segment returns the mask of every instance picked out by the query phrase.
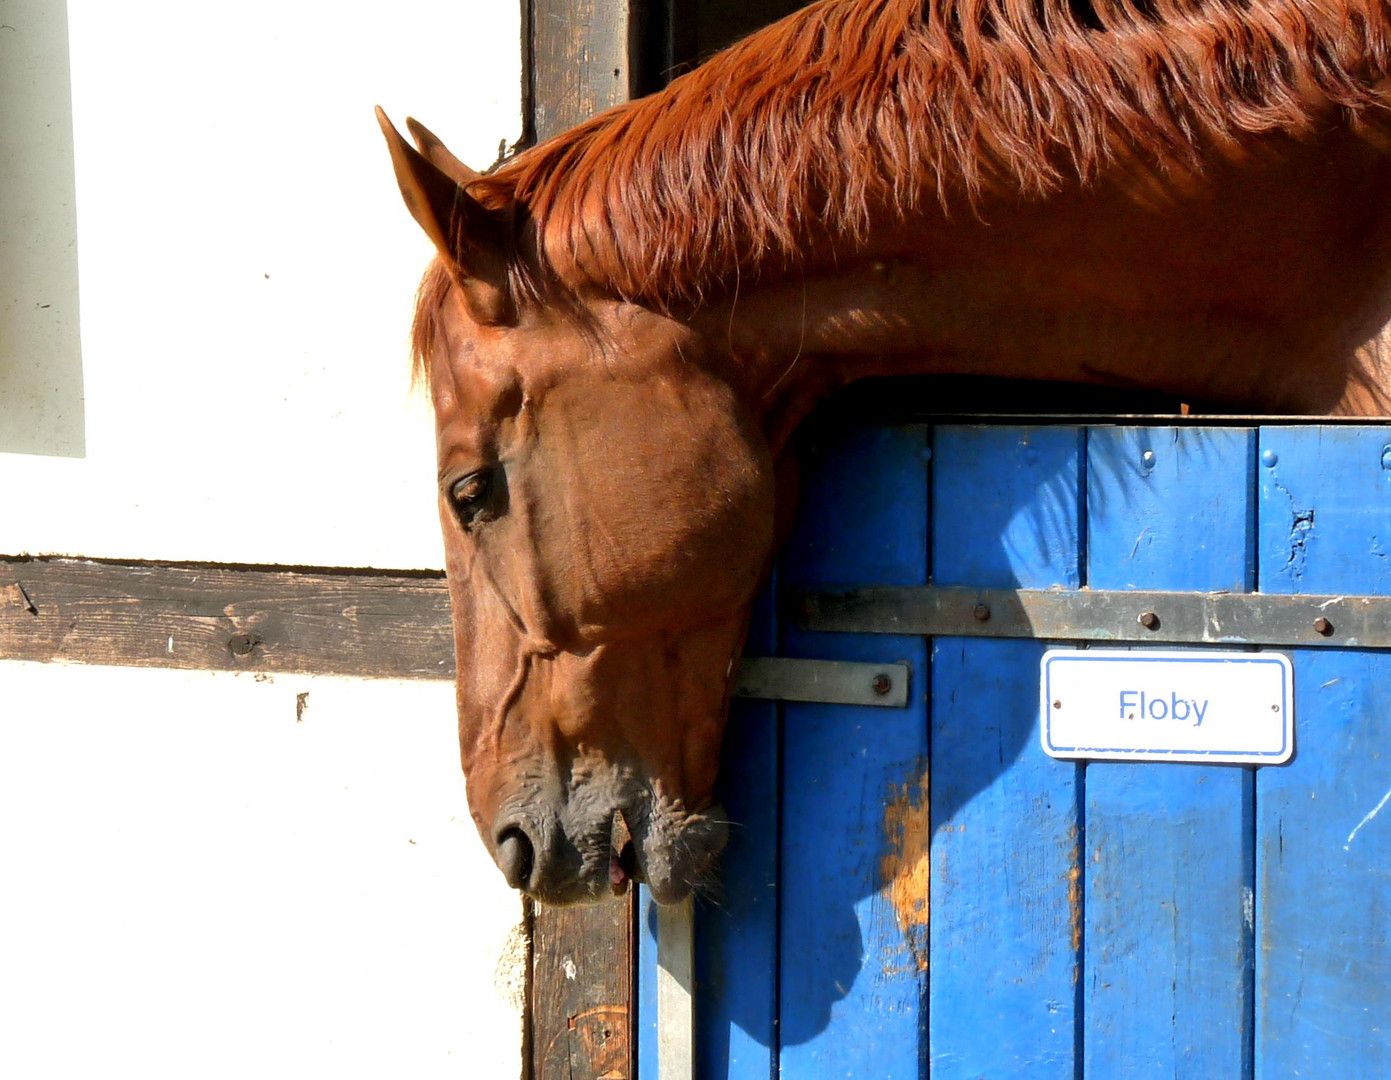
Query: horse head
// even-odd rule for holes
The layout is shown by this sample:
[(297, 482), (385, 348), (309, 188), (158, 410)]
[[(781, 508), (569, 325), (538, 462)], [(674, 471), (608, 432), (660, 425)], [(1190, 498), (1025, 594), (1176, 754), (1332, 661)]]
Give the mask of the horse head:
[[(785, 439), (817, 399), (855, 379), (879, 374), (952, 373), (1147, 388), (1226, 411), (1384, 415), (1391, 406), (1391, 153), (1391, 28), (1384, 0), (1274, 1), (1259, 35), (1231, 4), (1198, 4), (1173, 12), (1081, 25), (1067, 0), (945, 6), (962, 18), (928, 18), (919, 0), (825, 0), (773, 25), (647, 97), (610, 110), (479, 176), (416, 124), (414, 149), (382, 118), (404, 200), (439, 252), (418, 300), (414, 347), (429, 379), (438, 425), (440, 498), (455, 626), (462, 756), (474, 818), (509, 882), (547, 901), (581, 900), (642, 875), (659, 901), (679, 900), (709, 870), (726, 832), (712, 795), (729, 689), (754, 592), (793, 504)], [(613, 852), (618, 819), (635, 840), (632, 859)]]
[[(578, 902), (643, 879), (659, 902), (679, 901), (709, 872), (727, 831), (713, 793), (732, 674), (737, 665), (753, 597), (773, 548), (774, 469), (768, 444), (726, 361), (686, 324), (643, 306), (600, 295), (566, 303), (534, 298), (514, 282), (515, 207), (486, 207), (466, 190), (476, 177), (415, 123), (415, 150), (382, 118), (403, 197), (440, 253), (423, 289), (417, 334), (436, 415), (439, 502), (455, 633), (459, 735), (470, 808), (483, 840), (511, 885), (550, 903)], [(619, 851), (613, 835), (620, 815), (633, 846)]]

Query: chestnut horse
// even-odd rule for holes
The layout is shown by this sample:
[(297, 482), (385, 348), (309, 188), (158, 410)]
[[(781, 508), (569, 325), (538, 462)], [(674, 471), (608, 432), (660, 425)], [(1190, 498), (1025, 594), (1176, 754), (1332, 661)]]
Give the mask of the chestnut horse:
[[(470, 807), (483, 839), (511, 885), (549, 902), (573, 902), (644, 879), (659, 902), (676, 902), (712, 873), (727, 827), (712, 797), (730, 689), (754, 595), (796, 500), (787, 436), (817, 400), (856, 378), (891, 373), (966, 373), (1150, 388), (1232, 412), (1384, 414), (1391, 389), (1380, 347), (1391, 298), (1391, 0), (821, 0), (726, 51), (657, 94), (610, 111), (480, 176), (413, 121), (414, 149), (381, 117), (406, 204), (439, 250), (421, 286), (413, 336), (418, 370), (431, 389), (437, 420), (440, 500), (457, 647), (459, 732)], [(619, 818), (633, 837), (627, 855), (614, 852)]]

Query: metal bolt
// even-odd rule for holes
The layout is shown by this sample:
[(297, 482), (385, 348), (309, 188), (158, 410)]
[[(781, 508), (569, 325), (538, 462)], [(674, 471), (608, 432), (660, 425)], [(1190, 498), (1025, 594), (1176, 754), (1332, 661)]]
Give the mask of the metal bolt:
[(256, 643), (249, 635), (243, 634), (232, 636), (229, 642), (230, 651), (235, 655), (244, 657), (250, 655), (254, 650)]
[(1063, 706), (1060, 700), (1054, 700), (1052, 703), (1052, 707), (1055, 709), (1059, 709)]
[(1330, 621), (1324, 617), (1318, 617), (1313, 624), (1313, 629), (1319, 634), (1326, 637), (1332, 634), (1334, 628)]
[(1264, 465), (1268, 468), (1272, 468), (1279, 462), (1279, 457), (1275, 450), (1267, 449), (1262, 454), (1261, 459)]
[(1146, 629), (1152, 631), (1158, 629), (1160, 622), (1159, 617), (1152, 611), (1147, 611), (1142, 613), (1138, 617), (1138, 622)]
[(975, 606), (973, 610), (973, 615), (976, 621), (981, 622), (987, 622), (991, 617), (991, 611), (988, 605), (981, 603)]
[(1141, 460), (1142, 467), (1147, 470), (1151, 470), (1155, 467), (1156, 455), (1152, 450), (1146, 450), (1142, 453)]
[(883, 673), (879, 673), (873, 676), (871, 685), (874, 692), (879, 695), (885, 695), (889, 693), (892, 687), (892, 682), (889, 676)]
[(1383, 450), (1381, 458), (1382, 469), (1391, 470), (1391, 445), (1387, 445)]

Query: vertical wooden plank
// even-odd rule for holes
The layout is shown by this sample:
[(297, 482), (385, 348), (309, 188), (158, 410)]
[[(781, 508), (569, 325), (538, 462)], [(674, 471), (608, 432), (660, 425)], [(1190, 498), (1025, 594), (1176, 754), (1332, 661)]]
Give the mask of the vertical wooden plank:
[[(780, 707), (772, 702), (739, 701), (733, 706), (725, 740), (719, 794), (731, 823), (730, 842), (721, 860), (721, 891), (697, 902), (697, 1054), (702, 1076), (730, 1080), (765, 1080), (773, 1074), (776, 1048), (778, 972), (779, 748)], [(778, 651), (774, 581), (759, 598), (745, 651), (751, 654), (773, 655)]]
[(530, 85), (533, 133), (536, 141), (547, 139), (606, 109), (628, 100), (630, 92), (631, 16), (629, 3), (606, 0), (530, 0)]
[(694, 1080), (695, 1062), (694, 997), (695, 993), (694, 901), (689, 895), (682, 903), (657, 908), (657, 1076), (663, 1080)]
[[(1039, 744), (1038, 671), (1043, 642), (940, 638), (933, 643), (931, 796), (932, 838), (930, 1043), (933, 1080), (1071, 1079), (1075, 1076), (1077, 999), (1082, 924), (1079, 847), (1081, 767), (1046, 757)], [(1080, 524), (1079, 471), (1084, 441), (1078, 428), (939, 427), (934, 435), (932, 577), (938, 585), (1041, 588), (1078, 585)]]
[[(1086, 847), (1084, 1030), (1086, 1075), (1095, 1077), (1238, 1078), (1251, 1076), (1253, 822), (1253, 777), (1244, 767), (1165, 764), (1092, 763), (1086, 769)], [(1173, 428), (1092, 428), (1088, 441), (1088, 581), (1093, 588), (1249, 591), (1253, 583), (1253, 522), (1250, 489), (1254, 468), (1253, 430)]]
[(531, 1015), (531, 1075), (537, 1080), (625, 1080), (631, 1076), (632, 903), (630, 895), (594, 907), (554, 908), (538, 904), (533, 924), (533, 965)]
[[(914, 668), (909, 707), (901, 710), (815, 705), (784, 706), (780, 993), (780, 1075), (809, 1078), (871, 1077), (875, 1080), (917, 1080), (925, 1068), (925, 963), (927, 918), (926, 651), (922, 638), (804, 633), (785, 631), (786, 654), (850, 660), (907, 660)], [(818, 442), (804, 458), (804, 508), (836, 506), (835, 514), (804, 513), (784, 557), (783, 583), (790, 588), (870, 583), (921, 584), (926, 581), (927, 435), (924, 427), (854, 429)]]
[[(631, 1027), (635, 949), (633, 934), (638, 897), (634, 891), (587, 908), (557, 909), (537, 904), (534, 921), (535, 962), (530, 1023), (534, 1078), (563, 1077), (567, 1080), (616, 1080), (633, 1077), (634, 1042)], [(526, 63), (531, 118), (528, 135), (534, 140), (546, 139), (629, 97), (631, 75), (630, 4), (605, 0), (528, 0), (524, 32), (529, 36)]]
[(659, 1078), (659, 1044), (660, 1030), (659, 1007), (659, 941), (660, 927), (657, 907), (646, 887), (639, 886), (635, 891), (637, 895), (638, 915), (636, 951), (637, 987), (635, 1007), (637, 1025), (636, 1044), (636, 1077), (640, 1080)]
[[(1293, 650), (1296, 721), (1295, 757), (1288, 765), (1260, 770), (1257, 791), (1258, 926), (1256, 1063), (1258, 1077), (1331, 1076), (1372, 1080), (1391, 1076), (1391, 850), (1391, 652)], [(1263, 592), (1391, 594), (1391, 428), (1377, 427), (1273, 427), (1261, 431), (1260, 578)]]

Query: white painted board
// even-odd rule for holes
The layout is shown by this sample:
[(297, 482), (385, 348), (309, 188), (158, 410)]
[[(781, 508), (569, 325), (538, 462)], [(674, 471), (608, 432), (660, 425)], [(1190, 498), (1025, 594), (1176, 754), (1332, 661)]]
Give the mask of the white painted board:
[(1045, 652), (1041, 666), (1041, 737), (1044, 751), (1056, 758), (1280, 764), (1290, 759), (1294, 748), (1292, 669), (1288, 658), (1278, 653), (1237, 653), (1225, 651), (1059, 650)]

